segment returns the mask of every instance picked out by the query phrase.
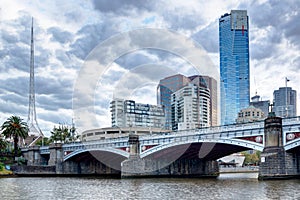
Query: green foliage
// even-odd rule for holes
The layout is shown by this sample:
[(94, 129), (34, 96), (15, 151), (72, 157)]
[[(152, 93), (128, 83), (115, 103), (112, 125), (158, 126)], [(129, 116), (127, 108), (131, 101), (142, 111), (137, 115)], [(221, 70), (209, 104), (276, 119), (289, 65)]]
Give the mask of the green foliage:
[(254, 165), (252, 164), (257, 165), (259, 163), (260, 159), (260, 153), (262, 152), (256, 151), (255, 152), (251, 154), (247, 151), (241, 153), (245, 156), (244, 165)]
[(41, 138), (43, 139), (38, 141), (37, 140), (36, 145), (42, 146), (45, 145), (43, 146), (48, 146), (51, 142), (51, 140), (47, 137), (43, 137), (45, 138)]
[(0, 152), (1, 152), (5, 151), (7, 146), (8, 146), (8, 144), (6, 140), (5, 141), (1, 135), (0, 137)]
[[(29, 131), (27, 123), (23, 121), (24, 120), (17, 116), (11, 116), (3, 123), (1, 127), (2, 133), (5, 137), (6, 138), (13, 138), (14, 142), (14, 148), (15, 150), (19, 149), (18, 146), (19, 137), (20, 138), (25, 139), (28, 135), (28, 131)], [(17, 156), (18, 151), (15, 151), (15, 156)]]
[(5, 166), (4, 165), (4, 164), (0, 162), (0, 171), (3, 171)]
[(24, 157), (19, 157), (17, 161), (18, 165), (22, 165), (26, 164), (26, 161)]
[(76, 141), (79, 137), (80, 136), (76, 136), (75, 132), (75, 128), (73, 127), (69, 128), (69, 127), (64, 125), (60, 125), (57, 129), (55, 126), (51, 132), (50, 141), (52, 143), (58, 142), (67, 143)]

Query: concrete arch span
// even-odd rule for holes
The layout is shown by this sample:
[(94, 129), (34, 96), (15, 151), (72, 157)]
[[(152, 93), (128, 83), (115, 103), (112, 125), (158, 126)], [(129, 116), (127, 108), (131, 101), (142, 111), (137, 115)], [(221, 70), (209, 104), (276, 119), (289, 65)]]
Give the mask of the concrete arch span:
[(92, 163), (93, 166), (94, 164), (94, 167), (98, 165), (104, 165), (114, 170), (121, 171), (121, 162), (128, 158), (129, 157), (129, 153), (122, 150), (111, 148), (100, 148), (96, 149), (83, 149), (74, 151), (64, 157), (63, 161), (66, 163), (71, 162), (76, 163), (79, 165), (86, 165)]
[(162, 159), (166, 159), (170, 161), (182, 158), (190, 159), (199, 158), (207, 160), (215, 160), (222, 157), (235, 153), (243, 151), (252, 149), (260, 151), (264, 150), (263, 149), (263, 144), (258, 144), (254, 142), (246, 141), (238, 139), (220, 139), (216, 140), (210, 139), (204, 139), (206, 140), (201, 140), (190, 143), (184, 142), (179, 142), (159, 145), (152, 148), (141, 153), (141, 158)]

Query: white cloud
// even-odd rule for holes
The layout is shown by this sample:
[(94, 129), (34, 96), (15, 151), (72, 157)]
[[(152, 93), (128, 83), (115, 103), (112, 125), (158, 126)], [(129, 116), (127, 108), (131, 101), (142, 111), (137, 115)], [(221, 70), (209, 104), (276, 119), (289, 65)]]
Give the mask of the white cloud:
[[(157, 36), (142, 34), (133, 39), (121, 40), (112, 47), (96, 53), (88, 62), (84, 60), (96, 46), (107, 40), (118, 37), (126, 32), (150, 27), (171, 30), (182, 35), (186, 38), (192, 37), (204, 47), (217, 69), (219, 61), (218, 52), (218, 18), (233, 9), (247, 9), (250, 23), (250, 38), (251, 96), (257, 91), (263, 98), (272, 100), (272, 94), (275, 89), (284, 86), (284, 77), (290, 77), (289, 85), (299, 91), (300, 80), (297, 74), (300, 68), (300, 30), (298, 25), (299, 15), (299, 1), (294, 0), (274, 3), (270, 1), (240, 1), (236, 0), (223, 2), (217, 0), (207, 1), (199, 1), (195, 0), (187, 1), (176, 0), (168, 1), (144, 1), (140, 3), (136, 1), (94, 1), (90, 0), (60, 1), (47, 0), (42, 2), (15, 0), (1, 0), (1, 6), (0, 31), (1, 35), (0, 50), (0, 120), (4, 121), (9, 115), (16, 114), (27, 120), (28, 100), (30, 40), (30, 31), (31, 17), (34, 17), (35, 47), (35, 67), (37, 112), (39, 125), (43, 131), (47, 133), (58, 123), (64, 123), (71, 122), (73, 117), (75, 121), (83, 121), (92, 126), (106, 126), (110, 125), (109, 103), (113, 96), (120, 92), (128, 92), (128, 96), (138, 102), (147, 103), (152, 103), (156, 100), (154, 86), (160, 77), (167, 76), (172, 73), (181, 73), (187, 75), (193, 75), (196, 71), (186, 60), (199, 61), (199, 53), (181, 47), (184, 41), (175, 41), (170, 37)], [(72, 104), (78, 99), (72, 95), (77, 92), (88, 95), (81, 95), (82, 103), (96, 99), (94, 107), (87, 107), (80, 120), (73, 115)], [(84, 83), (89, 84), (89, 79), (96, 79), (89, 87), (74, 87), (81, 72), (80, 68), (87, 64), (95, 65)], [(178, 55), (163, 50), (147, 49), (134, 50), (133, 48), (145, 43), (149, 46), (161, 45), (166, 49), (175, 51)], [(94, 122), (88, 121), (89, 112), (96, 112), (96, 118)], [(132, 48), (130, 52), (115, 56), (127, 48)], [(205, 68), (209, 63), (203, 63), (201, 67)], [(114, 57), (114, 62), (106, 63)], [(208, 73), (204, 68), (200, 70), (204, 73)], [(103, 74), (96, 73), (104, 69)]]

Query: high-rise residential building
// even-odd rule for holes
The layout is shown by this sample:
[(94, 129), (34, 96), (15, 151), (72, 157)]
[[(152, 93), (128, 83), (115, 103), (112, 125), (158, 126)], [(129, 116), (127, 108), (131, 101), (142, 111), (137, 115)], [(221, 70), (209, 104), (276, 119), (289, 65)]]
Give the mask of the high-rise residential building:
[(206, 86), (209, 90), (210, 94), (210, 121), (210, 126), (217, 126), (219, 125), (218, 110), (218, 89), (217, 82), (214, 78), (207, 76), (202, 76), (197, 75), (193, 76), (190, 76), (189, 78), (191, 82), (191, 83), (196, 84), (199, 86), (199, 81), (200, 79), (200, 83), (204, 81)]
[(249, 67), (249, 31), (247, 11), (245, 10), (232, 10), (230, 14), (226, 13), (219, 20), (219, 39), (220, 61), (220, 72), (221, 114), (221, 123), (222, 125), (234, 123), (240, 110), (249, 106), (250, 94)]
[(260, 99), (260, 96), (256, 94), (255, 96), (251, 97), (251, 99), (250, 106), (254, 106), (255, 108), (259, 108), (264, 114), (265, 117), (267, 117), (269, 112), (269, 108), (270, 102), (269, 100), (264, 100), (264, 101)]
[(273, 111), (275, 112), (276, 116), (283, 117), (292, 117), (297, 116), (297, 103), (296, 105), (297, 99), (297, 94), (296, 90), (292, 90), (292, 88), (290, 87), (280, 87), (279, 90), (275, 90), (273, 93)]
[(210, 126), (210, 92), (206, 85), (203, 79), (199, 81), (199, 85), (191, 83), (178, 90), (172, 94), (171, 99), (172, 130), (183, 130), (199, 128), (206, 127)]
[(160, 80), (159, 84), (157, 87), (157, 103), (158, 105), (162, 105), (164, 107), (165, 115), (165, 129), (172, 129), (171, 124), (171, 94), (189, 83), (189, 79), (183, 75), (179, 74), (172, 76), (164, 78), (165, 79)]
[(111, 113), (112, 127), (144, 127), (163, 128), (165, 124), (165, 115), (164, 111), (163, 106), (159, 105), (153, 105), (137, 103), (132, 100), (115, 99), (110, 103)]

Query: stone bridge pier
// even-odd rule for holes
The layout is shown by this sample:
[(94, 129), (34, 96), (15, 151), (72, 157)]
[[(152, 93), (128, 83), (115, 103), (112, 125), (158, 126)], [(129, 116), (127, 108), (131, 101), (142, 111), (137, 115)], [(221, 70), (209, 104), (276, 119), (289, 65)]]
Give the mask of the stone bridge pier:
[(265, 142), (265, 146), (261, 154), (261, 159), (259, 171), (259, 180), (270, 179), (279, 179), (296, 177), (300, 175), (299, 165), (300, 167), (300, 154), (296, 152), (289, 152), (285, 151), (283, 143), (284, 138), (282, 128), (282, 118), (276, 117), (274, 113), (270, 112), (269, 116), (265, 121), (264, 136)]
[(167, 159), (141, 158), (139, 154), (139, 147), (140, 149), (139, 139), (138, 135), (133, 134), (129, 136), (130, 154), (129, 158), (121, 163), (121, 177), (124, 178), (152, 177), (164, 177), (162, 176), (171, 177), (217, 177), (219, 174), (219, 169), (217, 161), (211, 161), (199, 159), (178, 159), (173, 162), (171, 162)]

